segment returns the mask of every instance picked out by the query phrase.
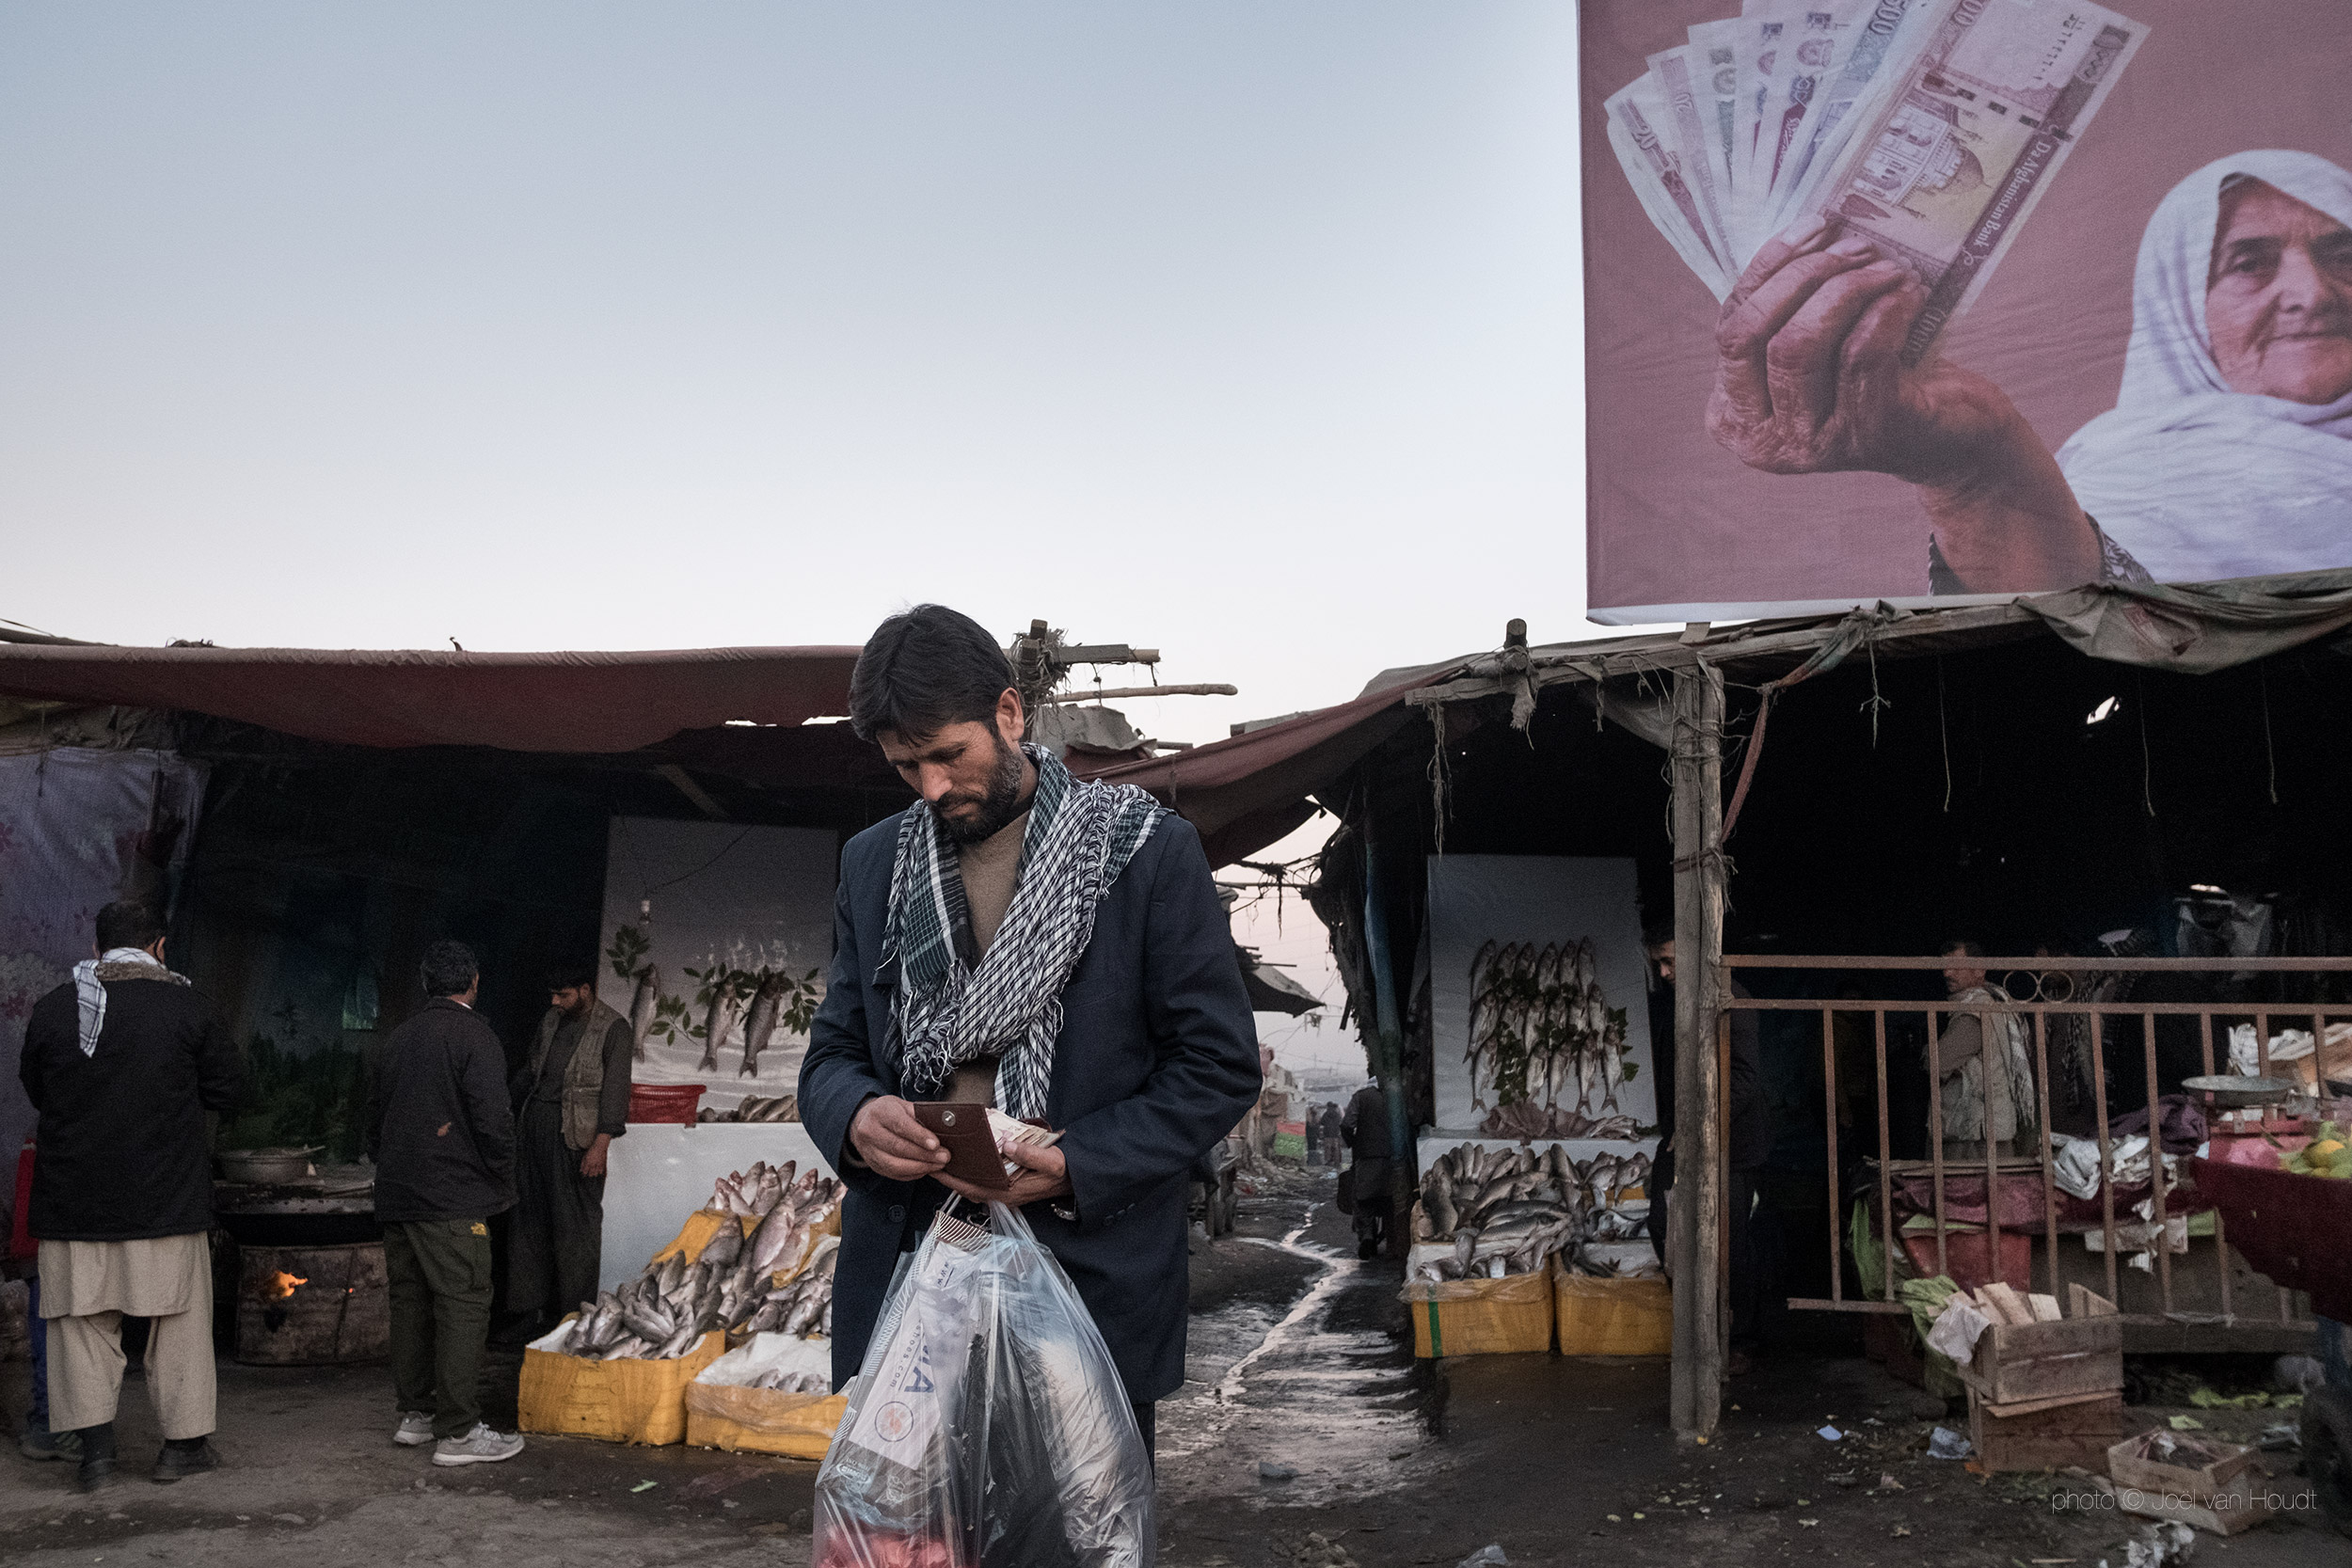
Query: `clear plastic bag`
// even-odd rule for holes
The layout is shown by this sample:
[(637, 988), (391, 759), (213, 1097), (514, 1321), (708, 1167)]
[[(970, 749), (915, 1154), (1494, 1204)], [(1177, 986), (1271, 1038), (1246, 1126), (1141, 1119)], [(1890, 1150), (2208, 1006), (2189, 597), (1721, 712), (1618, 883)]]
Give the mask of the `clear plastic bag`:
[(1155, 1560), (1152, 1461), (1106, 1346), (1068, 1276), (1014, 1209), (991, 1204), (988, 1230), (943, 1214), (899, 1270), (816, 1487), (811, 1561), (815, 1568), (1150, 1568)]

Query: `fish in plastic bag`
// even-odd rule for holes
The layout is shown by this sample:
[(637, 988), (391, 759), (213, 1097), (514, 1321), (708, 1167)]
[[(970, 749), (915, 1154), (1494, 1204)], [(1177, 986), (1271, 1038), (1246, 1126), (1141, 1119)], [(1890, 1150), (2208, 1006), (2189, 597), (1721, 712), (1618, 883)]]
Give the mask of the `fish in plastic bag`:
[(1107, 1349), (1069, 1277), (1014, 1209), (991, 1204), (989, 1229), (943, 1214), (900, 1268), (817, 1483), (811, 1560), (816, 1568), (1150, 1568), (1155, 1558), (1152, 1463)]

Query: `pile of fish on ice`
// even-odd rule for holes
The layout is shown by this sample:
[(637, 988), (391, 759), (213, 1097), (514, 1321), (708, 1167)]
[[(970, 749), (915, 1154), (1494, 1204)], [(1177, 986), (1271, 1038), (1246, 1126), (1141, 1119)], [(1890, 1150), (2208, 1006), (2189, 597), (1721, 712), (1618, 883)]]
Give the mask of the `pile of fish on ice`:
[[(718, 1180), (707, 1211), (726, 1215), (691, 1264), (682, 1250), (650, 1264), (634, 1279), (581, 1306), (578, 1315), (534, 1347), (590, 1360), (666, 1359), (684, 1355), (709, 1332), (725, 1331), (732, 1337), (774, 1332), (813, 1338), (829, 1334), (836, 1235), (816, 1233), (838, 1206), (844, 1187), (814, 1167), (795, 1179), (795, 1162), (772, 1168), (762, 1163)], [(757, 1221), (747, 1234), (742, 1220)]]
[(1464, 1143), (1435, 1159), (1424, 1172), (1410, 1227), (1418, 1251), (1451, 1241), (1451, 1255), (1422, 1255), (1411, 1277), (1426, 1282), (1539, 1272), (1552, 1254), (1561, 1253), (1582, 1271), (1611, 1276), (1628, 1272), (1593, 1246), (1629, 1241), (1641, 1234), (1646, 1211), (1630, 1210), (1626, 1195), (1645, 1185), (1651, 1169), (1647, 1154), (1601, 1154), (1575, 1161), (1562, 1145), (1508, 1149)]

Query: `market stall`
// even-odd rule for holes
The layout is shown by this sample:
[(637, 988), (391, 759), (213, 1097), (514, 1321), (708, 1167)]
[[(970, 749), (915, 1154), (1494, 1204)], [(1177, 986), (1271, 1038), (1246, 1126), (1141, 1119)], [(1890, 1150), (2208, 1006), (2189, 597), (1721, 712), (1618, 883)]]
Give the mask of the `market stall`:
[[(1977, 1173), (1976, 1204), (2029, 1211), (2037, 1256), (2057, 1228), (2059, 1271), (2117, 1302), (2127, 1347), (2175, 1350), (2289, 1349), (2309, 1339), (2301, 1307), (2252, 1272), (2155, 1174), (2111, 1167), (2120, 1127), (2099, 1127), (2094, 1080), (2112, 1123), (2229, 1062), (2240, 1025), (2262, 1042), (2294, 1029), (2315, 1036), (2314, 1057), (2352, 1047), (2310, 1015), (2348, 1000), (2342, 976), (2295, 980), (2239, 958), (2342, 961), (2352, 949), (2352, 847), (2337, 797), (2352, 758), (2352, 667), (2330, 641), (2352, 612), (2352, 575), (2332, 572), (2181, 587), (2121, 584), (1915, 612), (1879, 604), (1848, 612), (1544, 645), (1512, 621), (1498, 646), (1438, 664), (1382, 672), (1355, 701), (1111, 775), (1157, 792), (1200, 827), (1215, 859), (1238, 859), (1318, 804), (1340, 818), (1310, 891), (1398, 1127), (1424, 1161), (1477, 1132), (1516, 1132), (1542, 1147), (1557, 1100), (1498, 1119), (1500, 1085), (1450, 1050), (1470, 966), (1436, 954), (1447, 866), (1483, 861), (1625, 861), (1645, 922), (1673, 928), (1681, 977), (1673, 998), (1677, 1214), (1675, 1421), (1689, 1435), (1714, 1430), (1725, 1349), (1726, 1078), (1718, 1033), (1735, 974), (1754, 988), (1773, 1149), (1756, 1176), (1758, 1220), (1786, 1261), (1778, 1293), (1852, 1310), (1848, 1242), (1857, 1196), (1883, 1254), (1979, 1250), (1995, 1265), (2019, 1241), (1970, 1235), (1936, 1191), (1927, 1018), (1947, 995), (1939, 959), (1888, 960), (1905, 973), (1868, 973), (1849, 955), (1936, 955), (1943, 938), (1968, 935), (2027, 974), (2076, 974), (2065, 1033), (2049, 1040), (2057, 1132), (2090, 1143), (2088, 1197), (2060, 1181), (2083, 1153), (2019, 1147), (2022, 1180)], [(2201, 978), (2167, 970), (2190, 958), (2213, 959)], [(1724, 969), (1725, 952), (1787, 970)], [(1825, 1089), (1825, 1058), (1846, 1088)]]

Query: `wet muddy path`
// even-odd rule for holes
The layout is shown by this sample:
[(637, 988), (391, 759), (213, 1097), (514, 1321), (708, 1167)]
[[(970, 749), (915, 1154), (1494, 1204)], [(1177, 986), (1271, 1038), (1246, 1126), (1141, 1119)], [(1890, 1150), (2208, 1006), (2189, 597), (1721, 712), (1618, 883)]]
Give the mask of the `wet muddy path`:
[(1186, 1385), (1159, 1407), (1162, 1536), (1174, 1564), (1257, 1561), (1291, 1511), (1341, 1508), (1402, 1488), (1428, 1472), (1433, 1448), (1422, 1415), (1426, 1386), (1397, 1335), (1397, 1264), (1358, 1261), (1348, 1220), (1333, 1208), (1328, 1178), (1246, 1198), (1237, 1233), (1196, 1249)]

